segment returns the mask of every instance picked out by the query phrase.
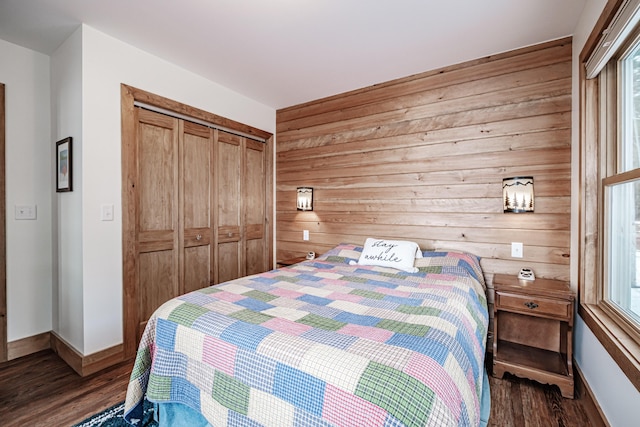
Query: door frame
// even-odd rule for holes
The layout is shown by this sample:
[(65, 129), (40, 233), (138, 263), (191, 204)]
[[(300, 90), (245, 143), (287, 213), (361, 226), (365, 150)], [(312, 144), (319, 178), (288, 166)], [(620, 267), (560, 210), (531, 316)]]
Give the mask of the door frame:
[(7, 328), (7, 300), (6, 277), (6, 208), (5, 149), (5, 85), (0, 82), (0, 261), (0, 357), (0, 362), (6, 361), (8, 357)]
[(138, 278), (138, 268), (136, 256), (136, 190), (137, 160), (136, 147), (137, 127), (135, 109), (135, 104), (140, 103), (161, 109), (168, 114), (196, 119), (230, 131), (234, 131), (266, 140), (267, 160), (266, 174), (267, 186), (271, 190), (267, 195), (266, 212), (268, 259), (273, 260), (273, 178), (273, 135), (268, 132), (151, 93), (125, 84), (121, 84), (121, 101), (122, 211), (123, 285), (123, 350), (125, 358), (134, 356), (137, 350), (138, 306), (138, 296), (136, 285)]

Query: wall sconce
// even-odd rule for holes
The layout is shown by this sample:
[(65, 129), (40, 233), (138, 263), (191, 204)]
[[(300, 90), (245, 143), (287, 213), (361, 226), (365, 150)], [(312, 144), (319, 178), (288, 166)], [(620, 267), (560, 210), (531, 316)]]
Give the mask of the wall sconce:
[(297, 187), (297, 210), (302, 211), (313, 211), (313, 188), (307, 187)]
[(504, 178), (502, 186), (503, 192), (503, 209), (505, 213), (525, 213), (534, 212), (534, 182), (532, 176), (527, 176), (525, 177), (520, 177)]

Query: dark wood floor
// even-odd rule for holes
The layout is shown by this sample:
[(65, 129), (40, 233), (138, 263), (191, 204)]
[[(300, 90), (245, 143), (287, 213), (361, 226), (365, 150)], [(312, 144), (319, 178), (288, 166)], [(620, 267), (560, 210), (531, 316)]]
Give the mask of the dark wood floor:
[[(129, 376), (133, 361), (124, 362), (97, 374), (83, 378), (79, 376), (51, 351), (44, 351), (0, 365), (0, 425), (5, 426), (70, 426), (98, 412), (124, 400)], [(562, 398), (558, 389), (553, 386), (546, 386), (530, 381), (518, 379), (507, 375), (504, 379), (490, 378), (492, 406), (489, 426), (501, 427), (565, 427), (576, 426), (585, 427), (602, 425), (590, 421), (588, 408), (580, 398), (573, 400)]]
[(498, 379), (490, 376), (490, 384), (492, 404), (489, 426), (502, 427), (536, 427), (540, 426), (559, 427), (599, 427), (604, 425), (599, 420), (599, 415), (593, 413), (594, 409), (586, 404), (584, 397), (577, 396), (576, 399), (566, 399), (561, 396), (560, 391), (556, 386), (543, 385), (535, 382), (505, 374), (504, 379)]
[(2, 364), (0, 368), (0, 426), (70, 426), (96, 413), (124, 400), (130, 373), (133, 365), (133, 361), (124, 362), (99, 373), (82, 378), (78, 375), (52, 351), (47, 350)]

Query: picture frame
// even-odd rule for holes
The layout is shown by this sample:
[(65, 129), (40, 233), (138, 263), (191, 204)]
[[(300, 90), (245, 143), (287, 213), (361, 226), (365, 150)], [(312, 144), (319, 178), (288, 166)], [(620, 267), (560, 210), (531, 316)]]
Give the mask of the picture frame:
[(72, 157), (72, 137), (68, 137), (56, 142), (56, 192), (68, 192), (72, 191), (72, 172), (73, 168)]

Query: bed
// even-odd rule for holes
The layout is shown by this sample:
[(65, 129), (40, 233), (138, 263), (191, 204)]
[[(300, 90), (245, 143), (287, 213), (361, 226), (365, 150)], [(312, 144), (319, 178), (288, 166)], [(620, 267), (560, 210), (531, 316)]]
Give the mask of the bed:
[(358, 264), (364, 248), (350, 244), (341, 244), (314, 260), (242, 278), (183, 295), (162, 305), (149, 320), (140, 342), (125, 401), (125, 419), (133, 424), (140, 418), (145, 399), (155, 404), (160, 425), (265, 426), (474, 426), (487, 424), (489, 395), (484, 360), (488, 320), (484, 281), (478, 258), (470, 253), (421, 251), (415, 261), (416, 273), (381, 266)]

